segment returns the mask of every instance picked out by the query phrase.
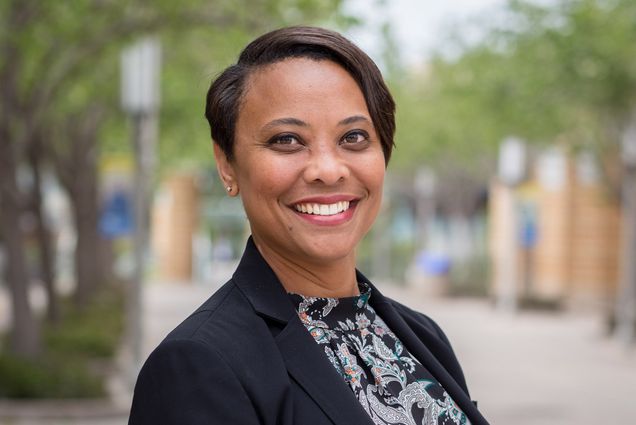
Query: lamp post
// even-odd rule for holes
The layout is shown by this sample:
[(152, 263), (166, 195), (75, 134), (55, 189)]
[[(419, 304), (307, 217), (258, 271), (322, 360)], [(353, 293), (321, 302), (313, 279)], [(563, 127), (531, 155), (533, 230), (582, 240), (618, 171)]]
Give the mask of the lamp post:
[(434, 217), (435, 211), (435, 204), (436, 176), (432, 169), (422, 166), (417, 169), (414, 180), (414, 192), (416, 196), (416, 225), (417, 237), (416, 241), (419, 248), (423, 250), (427, 249), (428, 235), (427, 229), (429, 221)]
[(155, 164), (155, 150), (157, 138), (157, 114), (159, 100), (160, 45), (156, 39), (145, 37), (124, 50), (121, 56), (121, 93), (122, 107), (129, 115), (133, 124), (133, 132), (132, 141), (135, 161), (134, 192), (133, 272), (131, 281), (127, 289), (126, 308), (126, 344), (130, 370), (126, 375), (132, 379), (130, 383), (134, 386), (134, 380), (141, 365), (142, 347), (142, 286), (144, 279), (145, 260), (147, 248), (152, 177)]
[(622, 158), (623, 166), (622, 189), (622, 215), (623, 219), (621, 276), (617, 296), (616, 309), (617, 337), (627, 345), (633, 342), (636, 336), (636, 203), (636, 121), (632, 121), (624, 132), (622, 138)]
[(508, 228), (503, 232), (502, 245), (499, 251), (497, 260), (500, 271), (500, 276), (495, 295), (497, 308), (508, 313), (514, 313), (518, 307), (519, 267), (518, 248), (519, 250), (517, 208), (517, 202), (515, 197), (514, 188), (525, 179), (526, 167), (526, 154), (525, 143), (521, 139), (514, 137), (508, 137), (503, 140), (500, 146), (498, 161), (498, 177), (503, 186), (500, 195), (500, 205), (503, 222), (508, 224)]

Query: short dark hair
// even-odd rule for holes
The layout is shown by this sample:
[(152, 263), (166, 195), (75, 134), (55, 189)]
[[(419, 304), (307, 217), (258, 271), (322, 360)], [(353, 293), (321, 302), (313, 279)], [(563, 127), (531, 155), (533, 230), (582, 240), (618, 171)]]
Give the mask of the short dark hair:
[(274, 30), (259, 37), (246, 46), (240, 55), (237, 63), (226, 68), (212, 83), (207, 93), (205, 115), (210, 125), (212, 139), (222, 150), (230, 161), (233, 157), (235, 129), (246, 80), (253, 72), (261, 67), (290, 58), (304, 57), (316, 60), (330, 60), (342, 66), (357, 83), (364, 97), (376, 131), (380, 139), (386, 163), (389, 161), (394, 144), (395, 122), (395, 104), (378, 68), (369, 56), (349, 40), (336, 32), (318, 27), (296, 26)]

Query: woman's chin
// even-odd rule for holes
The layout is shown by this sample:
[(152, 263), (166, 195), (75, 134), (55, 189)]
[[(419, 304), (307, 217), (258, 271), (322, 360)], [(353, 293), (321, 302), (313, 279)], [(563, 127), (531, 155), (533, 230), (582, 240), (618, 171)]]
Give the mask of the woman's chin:
[(323, 264), (327, 264), (334, 263), (349, 259), (355, 262), (355, 255), (357, 242), (347, 240), (347, 236), (335, 237), (316, 237), (304, 244), (299, 244), (299, 254), (302, 252), (308, 262), (313, 262)]

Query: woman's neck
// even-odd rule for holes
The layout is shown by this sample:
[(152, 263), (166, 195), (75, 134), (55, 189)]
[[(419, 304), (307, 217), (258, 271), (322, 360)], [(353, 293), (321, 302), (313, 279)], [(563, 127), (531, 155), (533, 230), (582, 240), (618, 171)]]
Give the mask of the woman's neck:
[(314, 263), (294, 261), (265, 245), (254, 241), (260, 253), (279, 279), (287, 292), (291, 292), (306, 296), (336, 298), (349, 297), (359, 294), (355, 268), (355, 254), (353, 253), (347, 257), (326, 263)]

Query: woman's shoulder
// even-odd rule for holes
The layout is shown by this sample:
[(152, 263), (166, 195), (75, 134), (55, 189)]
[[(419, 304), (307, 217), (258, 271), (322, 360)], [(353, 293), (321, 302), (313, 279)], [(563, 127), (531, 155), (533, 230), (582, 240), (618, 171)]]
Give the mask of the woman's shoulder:
[(257, 318), (250, 304), (236, 286), (232, 279), (221, 287), (213, 294), (199, 307), (169, 333), (161, 344), (182, 340), (194, 341), (204, 345), (221, 346), (228, 341), (235, 340), (253, 325)]
[(176, 373), (187, 375), (205, 369), (208, 377), (212, 362), (216, 365), (214, 371), (219, 376), (238, 378), (242, 382), (246, 382), (250, 379), (249, 375), (261, 372), (267, 375), (273, 365), (281, 363), (280, 355), (268, 323), (257, 313), (247, 297), (231, 279), (165, 337), (163, 341), (155, 348), (146, 361), (143, 368), (144, 376), (151, 376), (153, 371), (169, 376)]

